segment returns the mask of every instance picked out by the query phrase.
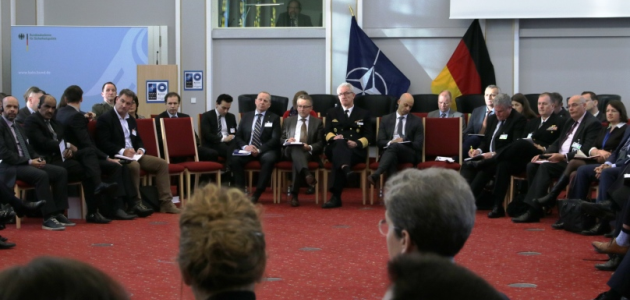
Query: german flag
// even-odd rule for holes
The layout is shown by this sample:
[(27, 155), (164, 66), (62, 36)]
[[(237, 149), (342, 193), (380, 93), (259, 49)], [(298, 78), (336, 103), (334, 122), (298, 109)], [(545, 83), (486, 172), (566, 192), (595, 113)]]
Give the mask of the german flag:
[[(461, 95), (476, 94), (482, 94), (487, 85), (496, 84), (494, 68), (490, 58), (480, 26), (479, 22), (476, 18), (470, 26), (445, 67), (437, 77), (433, 81), (430, 88), (435, 95), (444, 90), (448, 90), (452, 93), (453, 99)], [(452, 109), (457, 109), (454, 100), (451, 105)]]

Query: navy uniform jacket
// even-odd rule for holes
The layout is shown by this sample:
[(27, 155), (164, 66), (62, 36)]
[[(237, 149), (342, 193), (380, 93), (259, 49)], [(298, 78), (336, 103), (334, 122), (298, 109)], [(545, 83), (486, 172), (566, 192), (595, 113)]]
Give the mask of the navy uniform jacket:
[(340, 134), (344, 136), (344, 139), (351, 140), (357, 143), (357, 147), (353, 148), (353, 153), (363, 158), (367, 157), (369, 142), (374, 139), (373, 134), (372, 122), (369, 111), (360, 108), (355, 105), (349, 117), (347, 117), (343, 110), (342, 105), (328, 110), (326, 117), (325, 139), (328, 143), (332, 142), (334, 137)]
[(546, 121), (540, 126), (541, 121), (542, 121), (540, 117), (530, 120), (527, 124), (524, 132), (522, 137), (527, 137), (531, 133), (531, 137), (534, 142), (539, 145), (544, 147), (548, 147), (552, 143), (559, 137), (565, 123), (566, 119), (556, 114), (552, 113)]

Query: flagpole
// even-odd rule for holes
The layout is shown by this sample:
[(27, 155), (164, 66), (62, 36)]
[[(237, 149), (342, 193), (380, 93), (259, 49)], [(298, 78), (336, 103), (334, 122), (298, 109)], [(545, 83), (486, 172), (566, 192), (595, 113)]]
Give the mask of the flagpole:
[(351, 15), (351, 16), (355, 17), (355, 15), (351, 6), (349, 5), (348, 5)]

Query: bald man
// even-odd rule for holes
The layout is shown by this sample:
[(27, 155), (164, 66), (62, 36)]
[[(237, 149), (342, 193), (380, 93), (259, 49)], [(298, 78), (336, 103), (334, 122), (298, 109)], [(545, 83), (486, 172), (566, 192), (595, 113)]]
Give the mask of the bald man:
[(409, 113), (414, 104), (413, 96), (408, 93), (404, 93), (398, 101), (398, 108), (396, 112), (383, 117), (379, 130), (377, 142), (381, 154), (378, 169), (368, 177), (369, 184), (374, 184), (381, 174), (387, 173), (390, 177), (398, 171), (398, 164), (405, 163), (413, 163), (414, 165), (420, 162), (422, 157), (423, 135), (423, 126), (421, 118)]

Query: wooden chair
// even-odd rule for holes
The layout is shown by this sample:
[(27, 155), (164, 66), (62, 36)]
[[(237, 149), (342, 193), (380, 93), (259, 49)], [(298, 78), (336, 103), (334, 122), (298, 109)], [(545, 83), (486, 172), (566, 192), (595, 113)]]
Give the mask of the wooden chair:
[[(292, 172), (293, 165), (292, 161), (281, 161), (275, 164), (275, 169), (277, 174), (276, 185), (277, 185), (274, 191), (274, 203), (280, 203), (282, 199), (282, 195), (285, 190), (288, 186), (286, 178), (287, 174)], [(320, 182), (319, 177), (319, 162), (308, 162), (308, 168), (313, 174), (317, 182), (315, 190), (315, 203), (318, 204), (319, 194), (319, 187)]]
[[(170, 164), (171, 158), (181, 157), (192, 158), (193, 160), (175, 164), (185, 168), (186, 186), (186, 197), (191, 197), (191, 177), (195, 174), (195, 189), (199, 185), (199, 175), (204, 174), (215, 174), (217, 185), (221, 186), (221, 170), (224, 166), (218, 162), (199, 161), (193, 123), (192, 118), (161, 118), (160, 122), (166, 161)], [(180, 196), (183, 206), (184, 202), (184, 198)]]
[[(20, 180), (16, 180), (14, 187), (14, 192), (17, 198), (19, 198), (24, 202), (24, 193), (29, 190), (34, 190), (35, 187), (27, 183)], [(81, 219), (84, 219), (87, 214), (87, 208), (85, 202), (85, 197), (83, 187), (81, 182), (72, 182), (68, 183), (68, 186), (79, 186), (79, 191), (81, 210), (81, 215), (82, 215)], [(21, 229), (21, 218), (15, 216), (16, 225), (16, 229)]]
[[(432, 167), (439, 167), (451, 169), (458, 171), (461, 167), (462, 159), (462, 118), (424, 118), (423, 120), (425, 133), (424, 137), (422, 162), (417, 165), (417, 169), (424, 169)], [(458, 157), (458, 161), (453, 163), (438, 161), (433, 161), (437, 156), (454, 157)]]
[[(367, 204), (366, 203), (366, 195), (367, 189), (366, 185), (368, 169), (370, 158), (368, 154), (365, 162), (359, 163), (355, 165), (351, 168), (353, 172), (359, 173), (361, 178), (360, 179), (361, 188), (362, 192), (362, 197), (363, 205)], [(332, 163), (325, 158), (324, 167), (321, 171), (323, 172), (323, 189), (324, 201), (325, 203), (328, 191), (328, 176), (332, 169)]]

